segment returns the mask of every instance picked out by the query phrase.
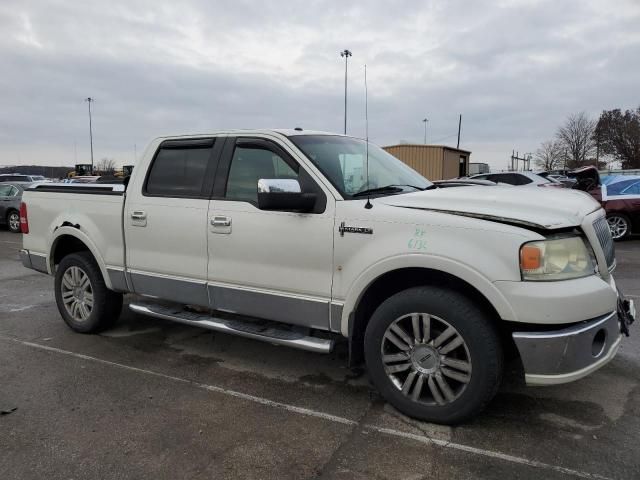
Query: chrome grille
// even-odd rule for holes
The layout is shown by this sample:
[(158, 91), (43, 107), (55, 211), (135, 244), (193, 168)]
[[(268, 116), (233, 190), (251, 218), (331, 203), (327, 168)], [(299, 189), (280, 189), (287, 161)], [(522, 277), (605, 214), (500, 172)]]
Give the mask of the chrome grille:
[(606, 217), (601, 217), (593, 222), (593, 227), (605, 257), (608, 267), (612, 267), (615, 261), (615, 253), (614, 244)]

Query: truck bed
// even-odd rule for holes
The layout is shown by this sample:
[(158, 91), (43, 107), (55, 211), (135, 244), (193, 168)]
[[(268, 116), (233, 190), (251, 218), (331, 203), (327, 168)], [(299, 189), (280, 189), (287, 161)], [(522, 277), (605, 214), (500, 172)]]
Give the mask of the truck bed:
[(102, 258), (106, 267), (124, 268), (124, 246), (122, 220), (125, 186), (121, 184), (78, 184), (48, 183), (36, 185), (24, 192), (22, 200), (27, 206), (29, 225), (29, 234), (23, 236), (23, 247), (33, 255), (47, 256), (55, 240), (69, 228), (77, 229), (90, 248)]

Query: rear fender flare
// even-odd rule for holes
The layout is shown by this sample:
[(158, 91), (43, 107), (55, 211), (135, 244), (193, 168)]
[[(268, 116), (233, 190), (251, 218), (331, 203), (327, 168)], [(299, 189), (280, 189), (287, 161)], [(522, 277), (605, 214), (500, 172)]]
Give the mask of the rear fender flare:
[(100, 270), (107, 288), (112, 289), (112, 284), (107, 271), (106, 265), (96, 246), (87, 235), (75, 226), (61, 226), (54, 231), (51, 237), (47, 258), (47, 263), (48, 273), (52, 275), (55, 273), (54, 256), (55, 249), (59, 240), (63, 236), (71, 236), (76, 238), (86, 245), (94, 258)]

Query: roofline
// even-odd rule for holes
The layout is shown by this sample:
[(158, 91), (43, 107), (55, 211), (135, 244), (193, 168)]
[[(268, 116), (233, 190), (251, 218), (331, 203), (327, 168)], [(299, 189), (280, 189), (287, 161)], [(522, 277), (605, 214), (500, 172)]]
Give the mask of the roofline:
[(291, 129), (275, 128), (261, 128), (257, 129), (224, 129), (201, 132), (193, 133), (184, 133), (155, 136), (156, 139), (190, 138), (195, 137), (204, 137), (214, 135), (248, 135), (255, 134), (280, 135), (285, 137), (301, 135), (323, 135), (330, 136), (353, 137), (350, 135), (345, 135), (341, 133), (334, 132), (330, 132), (308, 129), (296, 130), (292, 128)]
[(381, 147), (384, 148), (403, 147), (407, 146), (412, 147), (426, 147), (441, 148), (450, 150), (463, 152), (471, 154), (473, 152), (471, 151), (445, 145), (423, 144), (396, 144), (392, 145), (388, 145)]

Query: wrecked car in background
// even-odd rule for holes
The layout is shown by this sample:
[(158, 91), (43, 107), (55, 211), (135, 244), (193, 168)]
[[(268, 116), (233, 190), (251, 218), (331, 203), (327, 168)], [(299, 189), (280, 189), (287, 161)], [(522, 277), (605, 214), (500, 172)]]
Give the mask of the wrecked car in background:
[(609, 227), (613, 240), (623, 240), (634, 234), (640, 234), (640, 176), (622, 175), (611, 175), (601, 179), (598, 171), (593, 165), (574, 170), (570, 174), (577, 181), (574, 188), (587, 192), (597, 200), (605, 210)]

